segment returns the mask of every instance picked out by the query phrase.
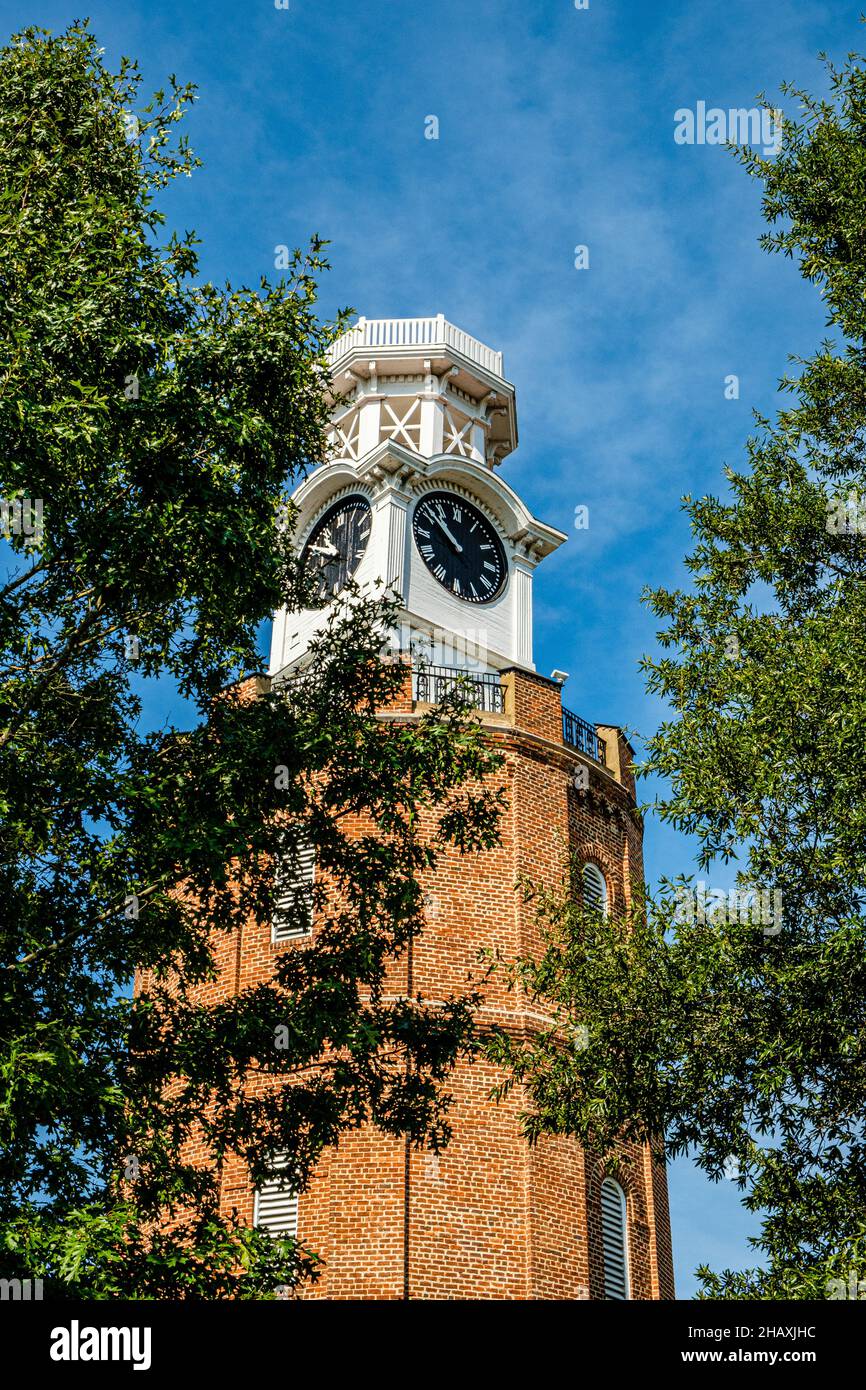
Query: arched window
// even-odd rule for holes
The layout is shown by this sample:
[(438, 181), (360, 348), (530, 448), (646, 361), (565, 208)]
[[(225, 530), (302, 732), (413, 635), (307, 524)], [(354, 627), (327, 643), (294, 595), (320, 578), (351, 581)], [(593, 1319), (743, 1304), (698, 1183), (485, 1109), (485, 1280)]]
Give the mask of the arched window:
[(601, 1204), (604, 1282), (604, 1296), (606, 1300), (629, 1300), (629, 1289), (627, 1214), (625, 1194), (618, 1183), (606, 1177), (601, 1186)]
[(605, 878), (601, 871), (596, 864), (587, 862), (584, 866), (582, 872), (583, 898), (584, 907), (589, 910), (602, 913), (606, 915), (608, 911), (608, 892)]
[[(276, 1236), (287, 1236), (296, 1238), (298, 1229), (298, 1195), (286, 1185), (285, 1180), (276, 1176), (263, 1184), (255, 1193), (254, 1216), (254, 1226)], [(277, 1169), (284, 1166), (286, 1158), (282, 1157), (276, 1164)]]
[(315, 847), (307, 842), (297, 846), (293, 859), (288, 855), (276, 864), (276, 890), (272, 928), (272, 941), (276, 943), (300, 937), (309, 936), (312, 930), (312, 892), (315, 875)]

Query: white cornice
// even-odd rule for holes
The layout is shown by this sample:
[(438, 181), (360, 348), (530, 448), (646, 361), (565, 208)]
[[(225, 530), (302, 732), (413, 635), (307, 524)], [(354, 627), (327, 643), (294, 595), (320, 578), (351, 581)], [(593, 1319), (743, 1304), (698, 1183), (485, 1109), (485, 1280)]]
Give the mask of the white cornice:
[(311, 507), (318, 510), (327, 498), (355, 485), (374, 493), (391, 489), (410, 499), (424, 489), (424, 485), (452, 485), (483, 503), (513, 548), (533, 564), (550, 554), (567, 539), (567, 535), (535, 518), (518, 495), (499, 475), (483, 464), (458, 455), (442, 454), (429, 458), (393, 441), (384, 441), (357, 463), (347, 460), (322, 466), (307, 478), (293, 496), (304, 526)]

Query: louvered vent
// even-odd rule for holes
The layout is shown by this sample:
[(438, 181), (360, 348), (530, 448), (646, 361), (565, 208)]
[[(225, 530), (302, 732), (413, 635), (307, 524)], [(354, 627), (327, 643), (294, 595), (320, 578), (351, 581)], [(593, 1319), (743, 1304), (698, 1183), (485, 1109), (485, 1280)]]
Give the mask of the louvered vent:
[(296, 1237), (298, 1226), (298, 1197), (284, 1184), (286, 1180), (276, 1177), (266, 1182), (256, 1193), (254, 1223), (256, 1227), (276, 1236)]
[(276, 895), (272, 928), (272, 939), (276, 942), (299, 938), (310, 934), (312, 927), (312, 893), (315, 865), (315, 853), (314, 846), (298, 846), (296, 867), (288, 863), (279, 864), (277, 868)]
[(601, 1205), (605, 1300), (625, 1300), (629, 1299), (626, 1206), (624, 1193), (618, 1184), (610, 1179), (605, 1179), (601, 1186)]
[(607, 913), (608, 905), (608, 897), (606, 881), (598, 866), (592, 863), (586, 863), (583, 868), (582, 876), (583, 886), (583, 901), (586, 909), (596, 912)]

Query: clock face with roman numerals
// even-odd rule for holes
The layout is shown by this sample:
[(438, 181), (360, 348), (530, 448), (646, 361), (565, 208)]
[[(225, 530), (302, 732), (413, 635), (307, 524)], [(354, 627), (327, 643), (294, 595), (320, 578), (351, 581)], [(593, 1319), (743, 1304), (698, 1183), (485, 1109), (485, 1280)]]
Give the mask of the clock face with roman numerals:
[(315, 593), (320, 603), (325, 603), (339, 593), (356, 571), (366, 549), (371, 527), (371, 507), (362, 496), (352, 496), (341, 500), (328, 510), (316, 524), (303, 550), (301, 563), (312, 580)]
[(435, 578), (456, 597), (471, 603), (488, 603), (501, 593), (507, 579), (507, 562), (504, 549), (493, 526), (479, 510), (454, 492), (436, 491), (425, 495), (416, 506), (413, 519), (413, 534), (420, 555)]

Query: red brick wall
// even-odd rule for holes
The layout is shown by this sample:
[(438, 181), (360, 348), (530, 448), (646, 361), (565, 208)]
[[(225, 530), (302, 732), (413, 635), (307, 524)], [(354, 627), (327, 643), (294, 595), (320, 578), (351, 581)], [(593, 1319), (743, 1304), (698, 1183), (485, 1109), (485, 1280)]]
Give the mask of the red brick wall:
[[(546, 1138), (531, 1150), (521, 1134), (519, 1092), (497, 1105), (488, 1096), (498, 1078), (492, 1066), (462, 1064), (449, 1081), (453, 1138), (443, 1154), (407, 1153), (405, 1144), (369, 1129), (347, 1135), (323, 1160), (299, 1205), (299, 1234), (325, 1261), (324, 1277), (301, 1296), (316, 1299), (567, 1299), (603, 1297), (599, 1188), (603, 1171), (571, 1138)], [(506, 675), (505, 717), (489, 717), (490, 734), (506, 754), (503, 778), (509, 797), (500, 846), (480, 856), (443, 855), (427, 887), (427, 925), (413, 947), (413, 989), (432, 1001), (479, 986), (479, 948), (499, 950), (505, 959), (540, 948), (534, 912), (514, 889), (519, 873), (551, 885), (560, 880), (569, 851), (597, 862), (607, 879), (613, 911), (628, 905), (643, 876), (640, 826), (633, 815), (633, 782), (625, 767), (630, 751), (622, 739), (614, 769), (622, 780), (562, 745), (560, 688), (546, 679), (514, 670)], [(649, 1152), (632, 1145), (622, 1184), (627, 1191), (632, 1297), (644, 1299), (674, 1297), (665, 1170)], [(222, 943), (220, 990), (231, 991), (270, 976), (274, 950), (267, 929), (248, 927), (239, 941)], [(501, 971), (485, 983), (482, 1018), (520, 1034), (533, 1027), (537, 1012), (523, 996), (508, 991)], [(253, 1196), (242, 1167), (234, 1163), (223, 1176), (223, 1204), (252, 1220)], [(589, 787), (578, 791), (572, 780), (577, 766), (589, 767)], [(390, 717), (411, 717), (411, 691), (404, 702), (396, 702)], [(405, 961), (394, 986), (405, 989)]]

